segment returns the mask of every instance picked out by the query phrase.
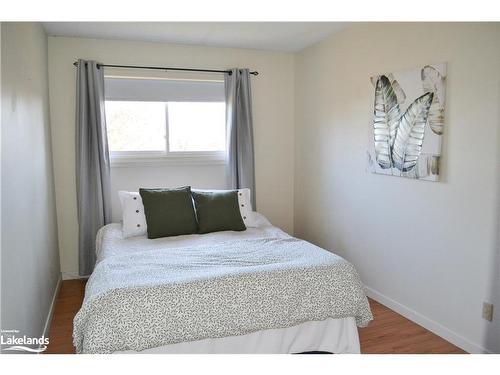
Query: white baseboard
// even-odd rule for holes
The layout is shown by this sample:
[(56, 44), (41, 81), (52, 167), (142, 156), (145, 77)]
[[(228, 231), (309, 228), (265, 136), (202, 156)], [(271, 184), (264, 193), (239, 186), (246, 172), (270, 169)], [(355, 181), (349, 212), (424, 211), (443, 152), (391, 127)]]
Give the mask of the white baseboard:
[(421, 314), (398, 302), (367, 286), (365, 286), (366, 292), (369, 297), (393, 310), (408, 319), (414, 322), (430, 331), (457, 346), (469, 353), (478, 354), (487, 353), (491, 353), (491, 352), (479, 345), (474, 343), (437, 322)]
[(70, 273), (64, 272), (62, 272), (62, 280), (72, 280), (83, 279), (87, 279), (90, 277), (88, 276), (81, 276), (77, 274)]
[[(46, 319), (43, 331), (43, 335), (44, 337), (48, 337), (49, 332), (55, 306), (56, 302), (62, 283), (62, 275), (60, 274), (55, 288), (50, 306)], [(39, 347), (40, 348), (41, 344)]]

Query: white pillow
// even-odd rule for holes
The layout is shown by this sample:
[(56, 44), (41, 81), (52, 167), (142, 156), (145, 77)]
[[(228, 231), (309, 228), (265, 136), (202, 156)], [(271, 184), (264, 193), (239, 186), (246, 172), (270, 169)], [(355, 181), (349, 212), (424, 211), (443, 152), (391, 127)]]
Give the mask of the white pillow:
[[(252, 208), (251, 199), (251, 190), (248, 188), (244, 188), (242, 189), (237, 189), (238, 193), (238, 201), (241, 215), (243, 220), (246, 227), (259, 227), (259, 221)], [(229, 190), (223, 190), (201, 189), (193, 189), (193, 191), (197, 191), (218, 192), (231, 191)]]
[(255, 211), (253, 212), (252, 213), (254, 218), (254, 222), (256, 226), (257, 227), (261, 227), (272, 226), (272, 225), (268, 219), (263, 215)]
[(243, 189), (238, 189), (238, 201), (240, 209), (240, 212), (246, 227), (256, 227), (258, 226), (255, 219), (254, 214), (252, 207), (251, 200), (251, 191), (248, 187)]
[(147, 233), (147, 226), (142, 199), (139, 193), (136, 192), (118, 191), (122, 209), (122, 227), (123, 237), (126, 238), (136, 236), (145, 236)]

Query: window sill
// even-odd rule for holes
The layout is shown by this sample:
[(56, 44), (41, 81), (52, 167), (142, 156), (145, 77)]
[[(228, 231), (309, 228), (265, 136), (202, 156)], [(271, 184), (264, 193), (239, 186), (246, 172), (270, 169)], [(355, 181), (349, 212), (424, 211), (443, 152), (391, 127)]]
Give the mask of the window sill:
[(110, 162), (111, 168), (132, 167), (150, 167), (159, 166), (192, 165), (226, 165), (226, 160), (222, 158), (214, 156), (180, 156), (146, 157), (114, 157), (110, 156)]

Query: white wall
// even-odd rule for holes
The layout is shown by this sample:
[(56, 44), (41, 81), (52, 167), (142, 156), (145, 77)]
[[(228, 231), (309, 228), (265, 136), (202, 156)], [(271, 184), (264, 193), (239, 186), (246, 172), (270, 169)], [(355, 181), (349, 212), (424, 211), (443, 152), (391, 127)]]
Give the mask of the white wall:
[(47, 38), (41, 26), (33, 23), (5, 23), (1, 25), (2, 48), (1, 59), (2, 136), (1, 147), (1, 205), (1, 278), (1, 329), (18, 329), (21, 335), (39, 337), (44, 333), (46, 321), (56, 289), (60, 275), (50, 135), (48, 93)]
[[(65, 278), (77, 277), (77, 229), (75, 175), (75, 69), (72, 64), (77, 58), (94, 59), (107, 63), (212, 68), (247, 67), (259, 71), (259, 76), (252, 79), (256, 174), (257, 208), (274, 223), (289, 232), (293, 233), (294, 114), (294, 60), (292, 54), (265, 51), (174, 45), (126, 41), (49, 37), (49, 71), (52, 135), (54, 150), (54, 165), (59, 231), (59, 243), (62, 271)], [(145, 169), (113, 169), (112, 176), (113, 189), (135, 189), (141, 186), (175, 186), (188, 184), (199, 187), (222, 187), (223, 168), (219, 166), (170, 167)], [(114, 204), (115, 216), (118, 203), (115, 196)]]
[[(1, 126), (2, 112), (2, 65), (2, 22), (0, 22), (0, 124)], [(0, 230), (0, 294), (2, 290), (2, 268), (1, 264), (2, 260), (2, 231)], [(2, 325), (2, 299), (0, 296), (0, 328)], [(0, 125), (0, 155), (2, 151), (2, 128)], [(0, 194), (0, 212), (2, 209), (2, 194)], [(0, 173), (0, 187), (2, 184), (2, 173)], [(2, 215), (0, 215), (0, 229), (2, 225)]]
[[(1, 125), (2, 111), (2, 82), (1, 78), (2, 56), (2, 44), (3, 46), (2, 39), (2, 22), (0, 22), (0, 125)], [(0, 217), (0, 264), (1, 262), (1, 257), (2, 249), (1, 251), (2, 243), (1, 218), (1, 214)], [(1, 328), (2, 316), (2, 306), (1, 295), (0, 297), (0, 326)], [(0, 265), (0, 294), (1, 292), (2, 284), (2, 280), (1, 263)], [(2, 130), (1, 132), (2, 126), (0, 128), (0, 155), (1, 153), (1, 148)], [(1, 162), (0, 165), (0, 187), (2, 182), (1, 173)], [(2, 205), (2, 198), (0, 193), (0, 212)]]
[[(340, 254), (355, 264), (371, 295), (470, 351), (500, 350), (492, 332), (499, 318), (497, 303), (496, 321), (490, 322), (481, 319), (482, 301), (492, 299), (493, 284), (499, 281), (494, 257), (498, 250), (496, 213), (499, 182), (500, 28), (498, 24), (361, 24), (353, 26), (298, 54), (296, 61), (296, 160), (295, 187), (295, 230), (296, 234)], [(366, 151), (373, 104), (373, 88), (368, 78), (376, 73), (408, 69), (435, 62), (448, 62), (446, 125), (443, 148), (442, 182), (434, 183), (365, 173)]]

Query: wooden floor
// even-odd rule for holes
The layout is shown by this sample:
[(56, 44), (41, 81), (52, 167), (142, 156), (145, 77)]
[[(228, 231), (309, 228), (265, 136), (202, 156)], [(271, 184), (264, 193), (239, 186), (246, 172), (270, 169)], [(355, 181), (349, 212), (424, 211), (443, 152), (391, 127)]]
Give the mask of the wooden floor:
[[(462, 350), (420, 326), (414, 323), (377, 302), (370, 300), (374, 320), (365, 328), (359, 329), (361, 348), (362, 353), (380, 354), (401, 353), (409, 354), (430, 353), (465, 353)], [(63, 282), (57, 301), (49, 334), (50, 342), (46, 353), (56, 353), (65, 354), (74, 353), (72, 342), (72, 325), (73, 319), (81, 305), (84, 294), (85, 280), (68, 280)]]
[(464, 351), (445, 340), (383, 305), (369, 298), (370, 305), (375, 319), (367, 327), (359, 329), (361, 348), (361, 353), (376, 354), (464, 354)]
[(64, 280), (57, 298), (56, 305), (53, 314), (51, 326), (49, 332), (49, 344), (47, 350), (43, 353), (60, 354), (69, 354), (74, 353), (74, 349), (72, 341), (73, 318), (79, 310), (83, 300), (86, 280)]

